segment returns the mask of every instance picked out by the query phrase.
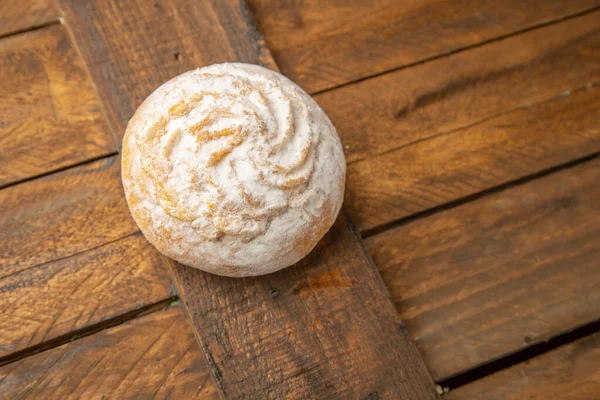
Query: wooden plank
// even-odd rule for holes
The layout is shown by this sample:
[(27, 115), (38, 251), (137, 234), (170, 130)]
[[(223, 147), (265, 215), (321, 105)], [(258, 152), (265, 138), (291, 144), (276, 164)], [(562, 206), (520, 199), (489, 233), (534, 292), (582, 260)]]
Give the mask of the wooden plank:
[(350, 212), (361, 231), (368, 231), (418, 212), (430, 209), (491, 188), (600, 151), (600, 87), (581, 90), (491, 119), (467, 128), (419, 142), (348, 166), (346, 197)]
[(58, 24), (0, 40), (0, 75), (4, 78), (0, 88), (0, 149), (0, 186), (58, 169), (92, 158), (102, 156), (115, 151), (114, 141), (104, 121), (97, 98), (76, 53), (69, 40), (63, 27)]
[(540, 102), (592, 83), (600, 82), (600, 11), (589, 14), (445, 57), (406, 69), (399, 70), (314, 96), (336, 126), (343, 140), (347, 161), (352, 163), (426, 139), (472, 125), (513, 110)]
[(113, 318), (117, 318), (161, 301), (174, 295), (165, 261), (142, 237), (129, 213), (122, 191), (120, 180), (120, 159), (113, 157), (0, 190), (0, 320), (0, 358), (10, 358), (12, 353), (53, 340), (73, 330), (85, 329)]
[(295, 266), (273, 274), (257, 278), (233, 279), (212, 275), (172, 262), (173, 271), (184, 303), (197, 329), (195, 333), (209, 360), (217, 385), (226, 398), (269, 399), (339, 398), (376, 399), (431, 399), (438, 398), (429, 377), (411, 342), (404, 325), (390, 306), (390, 300), (377, 272), (364, 252), (357, 234), (342, 216), (310, 255)]
[(514, 366), (452, 391), (445, 396), (449, 400), (509, 400), (526, 399), (537, 400), (555, 398), (566, 400), (596, 400), (600, 391), (600, 334), (596, 333), (525, 362)]
[(171, 288), (169, 275), (165, 260), (139, 233), (75, 255), (32, 267), (0, 279), (0, 321), (0, 359), (18, 351), (25, 349), (114, 318), (119, 318), (175, 295), (175, 291)]
[(107, 399), (111, 398), (126, 399), (154, 398), (159, 399), (217, 399), (218, 395), (210, 378), (209, 371), (195, 342), (185, 316), (177, 306), (156, 312), (50, 350), (32, 356), (0, 368), (0, 391), (5, 399)]
[[(342, 218), (316, 251), (299, 267), (287, 269), (278, 274), (254, 279), (232, 279), (218, 277), (172, 263), (172, 269), (183, 300), (192, 319), (196, 335), (204, 349), (221, 394), (226, 398), (275, 398), (328, 397), (346, 395), (365, 398), (437, 398), (432, 382), (396, 313), (385, 289), (363, 250), (360, 239)], [(146, 22), (156, 16), (146, 9), (146, 2), (138, 1), (116, 6), (119, 10), (97, 4), (85, 4), (77, 0), (60, 0), (60, 5), (109, 111), (115, 128), (122, 129), (137, 104), (157, 85), (189, 66), (163, 68), (163, 61), (169, 58), (162, 51), (182, 41), (176, 22), (183, 27), (195, 24), (201, 32), (210, 28), (214, 35), (196, 37), (197, 43), (189, 43), (184, 57), (196, 60), (195, 66), (229, 59), (272, 64), (244, 10), (237, 2), (222, 1), (218, 3), (178, 1), (161, 10), (170, 17), (162, 20), (167, 26), (175, 24), (166, 37), (145, 30)], [(120, 28), (127, 28), (127, 39), (118, 34)], [(212, 13), (199, 12), (205, 7), (211, 7)], [(140, 60), (142, 50), (151, 54)], [(130, 46), (119, 45), (122, 40)]]
[(367, 246), (390, 292), (400, 316), (405, 322), (434, 378), (440, 380), (520, 350), (596, 320), (600, 318), (600, 272), (598, 261), (600, 257), (600, 157), (588, 162), (415, 221), (367, 239)]
[[(233, 61), (260, 63), (264, 57), (263, 41), (252, 25), (248, 25), (240, 13), (245, 5), (232, 0), (222, 1), (159, 0), (153, 1), (114, 2), (109, 5), (79, 0), (57, 0), (63, 18), (72, 35), (95, 82), (108, 84), (97, 84), (98, 93), (107, 112), (109, 121), (116, 135), (121, 139), (129, 119), (141, 103), (156, 87), (176, 75), (203, 65), (220, 62)], [(94, 23), (99, 20), (112, 22), (94, 28)]]
[(45, 25), (54, 21), (58, 22), (59, 14), (57, 8), (52, 0), (2, 0), (0, 3), (0, 36), (4, 36), (13, 33)]
[(0, 271), (0, 279), (38, 265), (77, 254), (137, 232), (137, 226), (131, 217), (124, 198), (120, 180), (120, 158), (112, 157), (103, 160), (7, 188), (0, 191)]
[(308, 91), (312, 93), (411, 64), (422, 60), (451, 52), (536, 26), (558, 20), (600, 6), (599, 0), (532, 0), (524, 2), (519, 0), (448, 0), (444, 1), (424, 0), (399, 1), (393, 0), (362, 1), (308, 0), (297, 2), (269, 0), (249, 0), (260, 30), (264, 35), (281, 70)]

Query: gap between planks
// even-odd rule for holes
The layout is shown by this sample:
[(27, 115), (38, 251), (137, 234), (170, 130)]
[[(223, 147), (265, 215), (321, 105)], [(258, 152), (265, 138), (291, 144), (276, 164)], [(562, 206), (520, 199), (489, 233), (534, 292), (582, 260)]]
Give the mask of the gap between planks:
[(563, 163), (527, 176), (514, 180), (505, 183), (437, 206), (415, 213), (403, 218), (362, 231), (361, 235), (363, 239), (377, 235), (389, 230), (409, 223), (459, 206), (478, 199), (512, 188), (543, 177), (593, 160), (600, 156), (600, 151), (595, 153)]
[(8, 183), (0, 186), (0, 190), (24, 183), (38, 179), (44, 178), (44, 177), (86, 165), (108, 158), (113, 157), (118, 155), (120, 153), (117, 151), (114, 151), (95, 157), (90, 158), (80, 162), (73, 163), (73, 164), (51, 170), (45, 172), (37, 175), (32, 176), (19, 180)]
[(180, 299), (176, 296), (172, 296), (154, 303), (149, 304), (134, 310), (118, 315), (114, 317), (86, 327), (72, 331), (68, 333), (30, 347), (25, 348), (0, 358), (0, 367), (16, 362), (20, 360), (46, 351), (97, 333), (103, 330), (117, 326), (127, 322), (170, 307), (178, 306)]
[(500, 371), (511, 367), (517, 364), (522, 363), (563, 346), (571, 343), (590, 335), (600, 332), (600, 318), (587, 324), (578, 327), (570, 331), (562, 333), (546, 341), (542, 342), (495, 360), (493, 360), (453, 376), (437, 382), (438, 386), (442, 388), (443, 394)]
[(503, 35), (470, 45), (462, 47), (449, 51), (441, 53), (431, 57), (427, 57), (419, 60), (380, 72), (356, 79), (352, 80), (330, 87), (310, 93), (311, 96), (314, 96), (358, 83), (395, 72), (437, 60), (459, 53), (485, 46), (492, 43), (497, 42), (532, 31), (590, 14), (600, 10), (600, 7), (595, 7), (590, 9), (557, 18), (532, 26)]
[(23, 29), (19, 29), (14, 31), (10, 31), (2, 34), (0, 34), (0, 40), (9, 37), (18, 35), (32, 31), (39, 30), (56, 24), (60, 24), (61, 22), (60, 18), (56, 18), (56, 19), (36, 25), (31, 26)]

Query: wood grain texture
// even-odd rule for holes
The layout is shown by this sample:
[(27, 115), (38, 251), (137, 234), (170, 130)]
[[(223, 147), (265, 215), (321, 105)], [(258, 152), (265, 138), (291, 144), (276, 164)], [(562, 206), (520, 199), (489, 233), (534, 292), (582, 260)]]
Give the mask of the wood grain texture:
[[(274, 275), (251, 279), (232, 279), (219, 277), (173, 263), (172, 268), (182, 299), (192, 319), (196, 335), (206, 354), (220, 393), (226, 398), (321, 398), (332, 397), (437, 399), (433, 384), (403, 326), (376, 271), (362, 248), (360, 240), (343, 218), (303, 264)], [(250, 21), (244, 5), (233, 1), (209, 2), (176, 1), (157, 7), (141, 1), (129, 2), (124, 6), (89, 5), (77, 0), (60, 0), (59, 3), (109, 112), (115, 128), (120, 131), (141, 100), (163, 81), (187, 69), (216, 61), (233, 60), (274, 65)], [(178, 48), (185, 63), (174, 65), (172, 51)], [(194, 34), (189, 42), (183, 32), (192, 26), (203, 35)], [(155, 31), (147, 31), (150, 25), (156, 26), (157, 21), (162, 23)], [(126, 28), (126, 38), (119, 38), (120, 28)]]
[(139, 233), (84, 252), (52, 262), (40, 264), (0, 279), (0, 349), (0, 358), (20, 350), (52, 340), (73, 331), (83, 329), (161, 301), (175, 295), (175, 291), (171, 288), (170, 279), (165, 259)]
[(132, 320), (126, 323), (24, 359), (0, 368), (0, 397), (8, 399), (146, 399), (219, 399), (209, 376), (209, 372), (184, 315), (179, 308), (174, 307)]
[(566, 95), (487, 120), (476, 125), (416, 143), (348, 166), (346, 196), (346, 204), (357, 225), (363, 232), (399, 219), (494, 187), (600, 151), (600, 88), (594, 87), (576, 91)]
[(347, 161), (352, 163), (426, 139), (472, 125), (507, 112), (558, 96), (572, 90), (600, 81), (600, 11), (565, 21), (409, 68), (389, 73), (317, 95), (315, 98), (328, 114), (341, 136), (344, 144)]
[(120, 181), (120, 159), (116, 157), (106, 159), (10, 187), (0, 191), (0, 279), (17, 273), (41, 264), (71, 256), (100, 246), (138, 231), (137, 226), (129, 214)]
[(600, 318), (600, 272), (598, 261), (600, 257), (600, 157), (585, 163), (424, 218), (367, 239), (366, 243), (398, 310), (434, 378), (440, 380), (548, 339)]
[(2, 36), (40, 26), (50, 23), (54, 21), (58, 21), (59, 13), (53, 1), (51, 0), (2, 0), (0, 3), (0, 36)]
[(69, 40), (63, 27), (59, 25), (53, 25), (45, 28), (17, 35), (0, 40), (0, 74), (3, 80), (0, 90), (0, 173), (0, 186), (58, 169), (115, 151), (114, 142), (102, 115), (98, 100), (76, 53)]
[(450, 400), (516, 400), (520, 399), (539, 400), (558, 398), (565, 400), (597, 400), (600, 386), (600, 334), (596, 333), (525, 362), (514, 366), (450, 392), (444, 398)]
[(358, 236), (342, 215), (327, 235), (309, 255), (295, 266), (263, 277), (234, 279), (216, 276), (171, 262), (181, 296), (197, 330), (196, 334), (212, 367), (216, 383), (226, 399), (265, 399), (346, 398), (369, 399), (437, 399), (433, 385), (401, 321), (390, 303), (389, 295), (361, 245)]
[(249, 0), (251, 7), (257, 19), (258, 27), (264, 35), (282, 72), (312, 93), (377, 74), (509, 34), (591, 9), (600, 5), (597, 0), (534, 0), (524, 2), (519, 0), (468, 0), (450, 1), (418, 0), (404, 1), (388, 0), (364, 1), (307, 0), (301, 1)]
[[(248, 24), (241, 11), (245, 9), (245, 3), (231, 0), (223, 1), (160, 0), (101, 3), (81, 0), (57, 0), (66, 25), (69, 29), (97, 86), (100, 98), (107, 111), (109, 121), (116, 135), (121, 138), (128, 121), (142, 101), (158, 86), (169, 79), (184, 72), (201, 66), (219, 62), (236, 61), (252, 63), (260, 63), (265, 57), (264, 43), (253, 26)], [(111, 21), (99, 25), (99, 21)]]

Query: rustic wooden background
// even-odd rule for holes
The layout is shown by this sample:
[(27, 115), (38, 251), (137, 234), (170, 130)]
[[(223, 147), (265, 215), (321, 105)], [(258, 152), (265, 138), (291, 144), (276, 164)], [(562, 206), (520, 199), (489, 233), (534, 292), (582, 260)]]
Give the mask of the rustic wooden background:
[[(447, 399), (596, 399), (600, 390), (600, 104), (600, 0), (454, 0), (298, 1), (170, 0), (117, 2), (72, 0), (2, 0), (0, 8), (0, 398), (299, 398), (435, 398), (434, 384)], [(313, 95), (339, 129), (348, 162), (346, 214), (327, 237), (302, 265), (261, 279), (227, 280), (170, 264), (147, 243), (130, 217), (121, 189), (118, 151), (123, 128), (136, 107), (158, 84), (188, 69), (219, 61), (246, 61), (279, 69)]]

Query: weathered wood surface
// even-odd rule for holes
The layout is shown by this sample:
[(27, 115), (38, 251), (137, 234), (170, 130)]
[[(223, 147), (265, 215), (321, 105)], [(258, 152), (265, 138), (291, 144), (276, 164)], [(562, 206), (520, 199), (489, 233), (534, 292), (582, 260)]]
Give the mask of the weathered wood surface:
[(13, 33), (45, 25), (55, 21), (58, 22), (59, 14), (53, 0), (2, 0), (0, 3), (0, 37)]
[[(113, 2), (109, 4), (79, 0), (57, 0), (58, 4), (67, 27), (70, 31), (97, 88), (100, 97), (114, 132), (120, 139), (123, 135), (127, 122), (144, 99), (159, 85), (180, 73), (212, 63), (232, 61), (259, 63), (263, 60), (265, 49), (259, 35), (239, 11), (245, 8), (244, 4), (234, 0), (213, 1), (170, 0)], [(111, 21), (98, 26), (99, 21)]]
[(519, 400), (523, 399), (534, 400), (556, 399), (567, 400), (596, 400), (600, 391), (600, 333), (596, 333), (537, 357), (525, 362), (521, 363), (450, 392), (443, 398), (450, 400)]
[(172, 307), (130, 321), (50, 350), (32, 356), (0, 368), (0, 397), (4, 399), (149, 399), (219, 399), (218, 395), (210, 378), (210, 372), (195, 341), (186, 317), (178, 307)]
[(349, 165), (346, 194), (349, 211), (361, 231), (370, 230), (400, 219), (530, 175), (561, 164), (597, 153), (600, 149), (600, 88), (594, 87), (589, 89), (585, 88), (563, 96), (487, 120), (476, 125), (414, 144), (370, 159)]
[(388, 0), (367, 1), (359, 0), (344, 1), (324, 0), (286, 1), (270, 0), (249, 0), (250, 5), (256, 16), (257, 23), (283, 73), (290, 77), (311, 93), (367, 77), (470, 46), (573, 15), (600, 6), (599, 0), (474, 0), (449, 1), (417, 0), (406, 1)]
[(2, 81), (0, 90), (0, 186), (58, 169), (93, 158), (109, 154), (115, 151), (114, 142), (102, 115), (98, 101), (79, 59), (62, 26), (56, 24), (45, 28), (5, 38), (0, 41), (0, 74)]
[(112, 157), (79, 167), (7, 188), (0, 191), (0, 269), (0, 279), (38, 265), (86, 251), (139, 231), (137, 226), (129, 214), (120, 181), (120, 158)]
[(49, 341), (74, 330), (83, 329), (121, 315), (135, 311), (174, 295), (165, 259), (142, 237), (128, 211), (120, 183), (119, 158), (114, 157), (0, 190), (0, 320), (0, 358), (9, 357), (11, 353)]
[(114, 318), (123, 318), (124, 314), (130, 313), (176, 295), (171, 286), (165, 259), (138, 233), (75, 255), (38, 265), (0, 279), (0, 321), (0, 359), (20, 350), (25, 349)]
[[(289, 398), (341, 396), (424, 399), (437, 397), (431, 380), (394, 309), (377, 273), (364, 252), (359, 238), (342, 218), (331, 233), (302, 265), (268, 277), (238, 280), (221, 278), (173, 263), (172, 268), (183, 300), (193, 321), (195, 332), (206, 353), (220, 392), (225, 398)], [(118, 135), (138, 104), (157, 86), (165, 80), (191, 67), (219, 61), (234, 60), (273, 65), (242, 4), (226, 1), (217, 3), (180, 1), (155, 5), (139, 1), (110, 6), (74, 0), (60, 0), (59, 5), (103, 99), (114, 129)], [(160, 22), (160, 29), (148, 30)]]
[(598, 11), (475, 48), (326, 92), (314, 97), (325, 110), (342, 137), (348, 163), (353, 163), (424, 140), (470, 126), (511, 111), (562, 95), (569, 91), (600, 82), (600, 11)]
[(440, 380), (512, 353), (594, 321), (600, 319), (600, 185), (600, 157), (576, 166), (404, 225), (368, 239), (366, 243), (398, 310), (434, 378)]
[(257, 278), (233, 279), (220, 277), (172, 263), (184, 303), (198, 328), (196, 333), (214, 371), (216, 383), (226, 398), (269, 399), (333, 398), (382, 399), (435, 399), (435, 391), (402, 323), (394, 310), (389, 307), (389, 296), (377, 272), (366, 256), (352, 227), (341, 217), (313, 252), (297, 265), (271, 275)]

